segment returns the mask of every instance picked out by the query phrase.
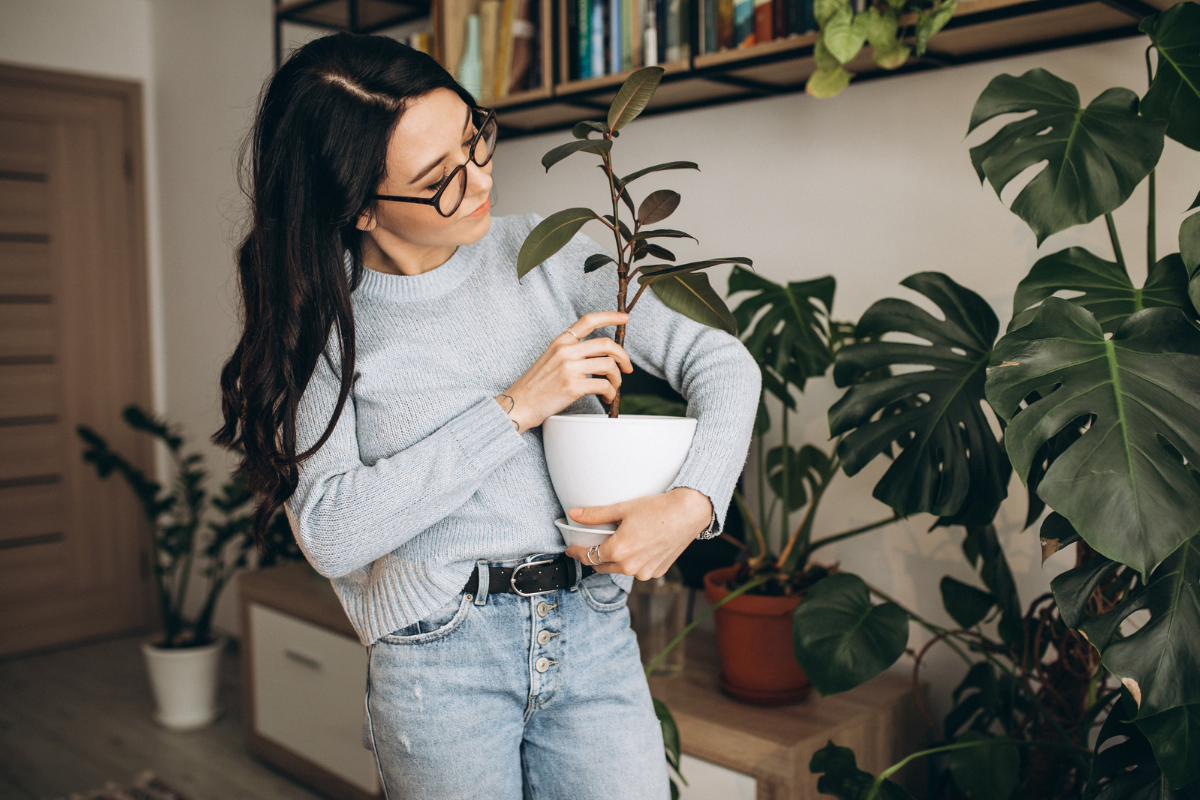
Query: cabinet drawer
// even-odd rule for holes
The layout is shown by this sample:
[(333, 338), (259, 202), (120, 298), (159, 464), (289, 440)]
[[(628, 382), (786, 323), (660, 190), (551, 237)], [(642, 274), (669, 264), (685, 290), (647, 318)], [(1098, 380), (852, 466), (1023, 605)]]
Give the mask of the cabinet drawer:
[(363, 728), (367, 651), (358, 641), (256, 603), (250, 603), (249, 612), (256, 732), (369, 793), (379, 792), (378, 774), (373, 753), (363, 747)]
[(686, 754), (682, 754), (681, 763), (682, 774), (687, 778), (689, 786), (680, 785), (680, 800), (754, 800), (757, 796), (757, 782), (754, 777), (712, 763)]

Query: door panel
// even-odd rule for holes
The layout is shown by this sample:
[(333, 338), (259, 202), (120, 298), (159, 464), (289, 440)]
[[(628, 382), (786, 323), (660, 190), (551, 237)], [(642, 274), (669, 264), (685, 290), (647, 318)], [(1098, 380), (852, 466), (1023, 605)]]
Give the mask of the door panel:
[(149, 346), (140, 143), (140, 90), (136, 84), (3, 66), (0, 70), (0, 655), (145, 627), (151, 622), (147, 524), (131, 491), (117, 474), (102, 481), (81, 456), (83, 448), (75, 427), (87, 424), (144, 471), (152, 472), (150, 441), (125, 425), (120, 412), (129, 403), (150, 407)]

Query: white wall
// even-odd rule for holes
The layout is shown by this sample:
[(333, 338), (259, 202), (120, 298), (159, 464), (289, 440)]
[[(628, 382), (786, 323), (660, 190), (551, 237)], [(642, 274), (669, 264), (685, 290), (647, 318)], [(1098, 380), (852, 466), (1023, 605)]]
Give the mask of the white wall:
[[(1038, 250), (1031, 230), (977, 181), (968, 157), (968, 146), (984, 141), (1001, 121), (964, 139), (973, 102), (994, 75), (1042, 66), (1077, 84), (1085, 103), (1111, 85), (1145, 91), (1144, 42), (1127, 40), (857, 84), (837, 98), (823, 101), (795, 95), (640, 119), (624, 130), (613, 151), (619, 173), (674, 159), (697, 161), (701, 169), (644, 178), (634, 185), (636, 198), (655, 188), (675, 188), (684, 196), (679, 210), (664, 224), (696, 234), (701, 244), (670, 244), (680, 258), (749, 255), (759, 273), (777, 282), (833, 274), (839, 281), (835, 317), (854, 321), (873, 301), (886, 296), (919, 298), (896, 284), (907, 275), (923, 270), (940, 270), (985, 297), (1005, 325), (1011, 315), (1012, 290), (1038, 255), (1083, 242), (1104, 256), (1111, 252), (1103, 222), (1055, 235)], [(973, 581), (961, 552), (962, 530), (926, 532), (933, 518), (925, 515), (829, 548), (817, 555), (850, 570), (937, 623), (948, 624), (937, 586), (942, 574)], [(606, 207), (607, 190), (591, 156), (575, 156), (545, 172), (539, 162), (542, 153), (570, 137), (564, 132), (503, 142), (495, 158), (496, 214), (548, 213), (570, 206)], [(1026, 604), (1045, 591), (1052, 576), (1073, 565), (1073, 547), (1041, 567), (1036, 527), (1023, 533), (1024, 490), (1015, 478), (1000, 517), (1001, 536)], [(1159, 253), (1174, 252), (1181, 215), (1200, 188), (1200, 156), (1169, 141), (1159, 174)], [(890, 510), (869, 495), (886, 464), (878, 463), (852, 479), (841, 475), (824, 500), (815, 535), (831, 534), (889, 516)], [(793, 441), (829, 446), (825, 411), (841, 393), (826, 379), (811, 383), (793, 426)], [(1124, 252), (1138, 281), (1145, 274), (1145, 188), (1116, 214)], [(933, 683), (934, 713), (939, 719), (964, 668), (943, 650), (926, 675)], [(611, 233), (593, 222), (587, 232), (601, 245), (612, 248)], [(726, 276), (713, 270), (714, 285), (724, 293)]]

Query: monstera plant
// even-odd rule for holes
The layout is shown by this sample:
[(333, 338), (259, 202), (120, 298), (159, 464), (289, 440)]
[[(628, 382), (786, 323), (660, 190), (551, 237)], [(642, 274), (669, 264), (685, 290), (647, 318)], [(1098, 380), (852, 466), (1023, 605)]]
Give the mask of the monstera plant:
[[(903, 299), (883, 299), (867, 310), (833, 365), (834, 382), (847, 390), (828, 413), (842, 469), (852, 475), (881, 455), (892, 460), (873, 493), (900, 517), (929, 512), (939, 525), (965, 527), (964, 554), (979, 571), (980, 586), (943, 578), (942, 601), (958, 627), (943, 628), (898, 605), (854, 575), (843, 572), (814, 584), (794, 614), (795, 655), (819, 692), (829, 694), (858, 686), (901, 658), (911, 619), (934, 634), (917, 659), (932, 645), (948, 645), (971, 665), (939, 734), (944, 741), (874, 776), (858, 768), (852, 751), (831, 744), (811, 760), (822, 792), (849, 800), (909, 797), (890, 777), (913, 757), (938, 756), (946, 767), (932, 790), (940, 798), (1183, 798), (1200, 792), (1200, 399), (1200, 197), (1183, 213), (1178, 252), (1157, 254), (1154, 173), (1167, 138), (1200, 150), (1200, 5), (1182, 2), (1140, 24), (1157, 56), (1146, 95), (1114, 87), (1083, 106), (1075, 86), (1041, 69), (994, 78), (975, 104), (969, 130), (990, 120), (1021, 114), (969, 153), (978, 175), (999, 193), (1027, 169), (1041, 165), (1010, 206), (1041, 242), (1056, 232), (1104, 219), (1113, 252), (1100, 255), (1076, 246), (1043, 256), (1016, 287), (1012, 321), (1002, 335), (995, 315), (981, 297), (939, 273), (917, 273), (901, 283), (938, 306), (940, 318)], [(1076, 566), (1051, 581), (1052, 594), (1021, 604), (992, 524), (1012, 469), (1030, 493), (1027, 526), (1039, 521), (1044, 556), (1076, 543)], [(1146, 282), (1133, 283), (1112, 216), (1144, 181), (1148, 183)], [(981, 625), (996, 622), (994, 636)]]

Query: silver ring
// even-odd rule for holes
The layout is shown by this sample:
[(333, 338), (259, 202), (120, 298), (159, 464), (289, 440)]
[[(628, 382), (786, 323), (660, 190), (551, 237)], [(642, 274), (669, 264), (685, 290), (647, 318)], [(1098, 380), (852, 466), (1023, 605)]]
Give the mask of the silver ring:
[[(594, 566), (605, 563), (599, 553), (599, 545), (593, 545), (588, 549), (587, 554), (589, 563)], [(594, 555), (597, 560), (592, 560)]]
[(581, 341), (580, 337), (577, 336), (569, 326), (564, 332), (569, 333), (576, 338), (577, 342)]

